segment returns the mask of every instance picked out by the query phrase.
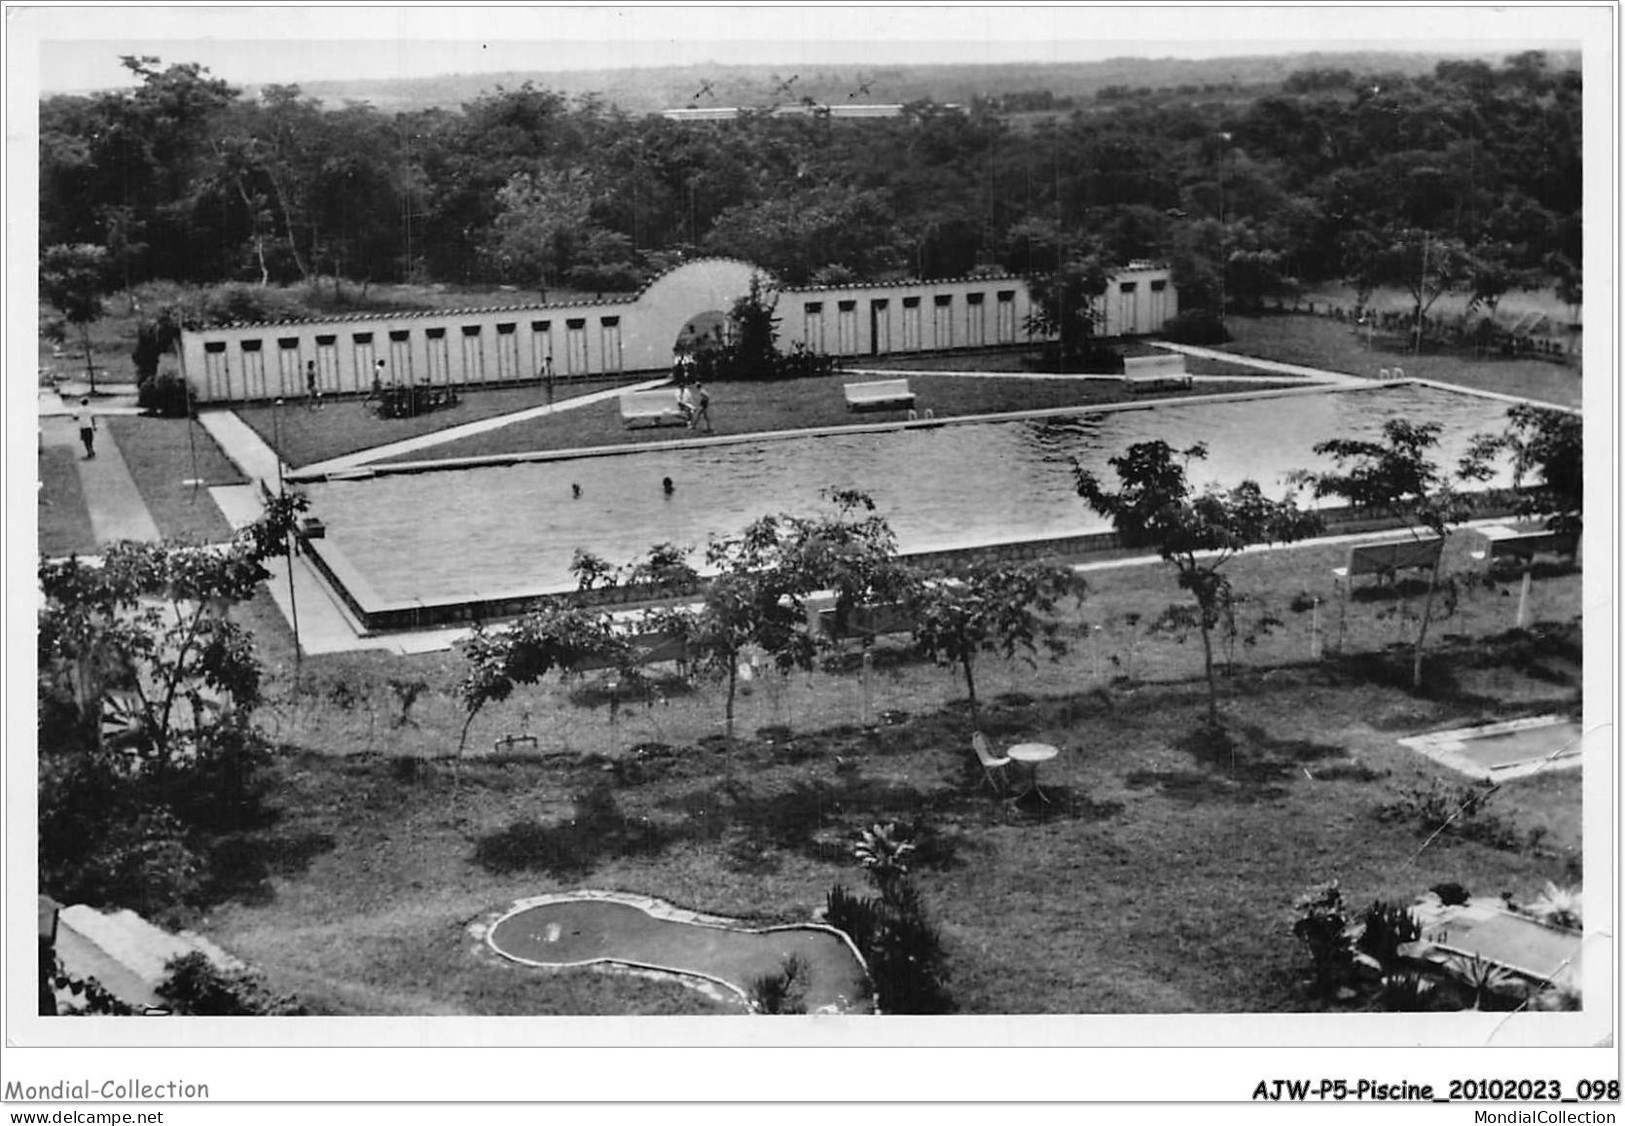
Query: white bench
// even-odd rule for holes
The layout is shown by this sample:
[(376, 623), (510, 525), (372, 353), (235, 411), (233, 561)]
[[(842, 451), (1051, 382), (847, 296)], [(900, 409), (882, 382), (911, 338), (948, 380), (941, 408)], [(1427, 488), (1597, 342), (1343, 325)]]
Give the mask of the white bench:
[(1484, 550), (1472, 552), (1473, 559), (1493, 561), (1502, 558), (1522, 559), (1526, 564), (1539, 554), (1563, 555), (1572, 558), (1578, 554), (1579, 538), (1576, 533), (1539, 530), (1520, 532), (1500, 525), (1479, 529), (1487, 542)]
[(913, 407), (915, 396), (910, 390), (907, 379), (895, 379), (857, 383), (848, 383), (843, 386), (847, 411), (906, 409)]
[(1182, 389), (1192, 387), (1192, 377), (1187, 373), (1184, 354), (1175, 353), (1147, 356), (1125, 357), (1124, 362), (1123, 386), (1130, 391)]
[(1358, 575), (1370, 574), (1391, 578), (1400, 570), (1432, 568), (1438, 563), (1444, 542), (1440, 536), (1422, 540), (1406, 540), (1377, 544), (1359, 545), (1351, 548), (1348, 565), (1333, 569), (1334, 578), (1339, 581), (1350, 581)]
[(672, 426), (688, 426), (688, 417), (678, 406), (678, 392), (673, 389), (656, 390), (624, 393), (619, 397), (622, 424), (628, 428)]

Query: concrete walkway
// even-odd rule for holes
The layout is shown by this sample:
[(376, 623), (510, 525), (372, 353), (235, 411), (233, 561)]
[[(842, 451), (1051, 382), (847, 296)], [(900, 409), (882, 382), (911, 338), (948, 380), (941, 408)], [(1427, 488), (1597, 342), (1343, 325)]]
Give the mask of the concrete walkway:
[[(948, 377), (974, 379), (1020, 379), (1024, 381), (1062, 381), (1066, 382), (1095, 381), (1118, 383), (1125, 377), (1119, 374), (1078, 373), (1070, 374), (1027, 372), (963, 371), (903, 369), (844, 369), (839, 373), (844, 376), (859, 376), (867, 378), (902, 378), (914, 376)], [(1244, 376), (1190, 374), (1189, 378), (1196, 383), (1232, 383), (1249, 378)], [(1344, 382), (1336, 373), (1320, 373), (1310, 378), (1320, 382)], [(1306, 378), (1299, 373), (1295, 378)], [(1282, 372), (1283, 376), (1294, 374)]]
[[(79, 451), (75, 463), (91, 525), (98, 546), (124, 540), (155, 542), (162, 537), (145, 504), (109, 428), (103, 423), (98, 426), (94, 447), (97, 456), (87, 459)], [(41, 441), (45, 444), (83, 451), (70, 414), (59, 414), (40, 420)]]
[(1192, 357), (1235, 364), (1281, 375), (1308, 378), (1324, 382), (1349, 385), (1375, 385), (1375, 381), (1344, 373), (1234, 354), (1207, 348), (1155, 340), (1149, 342), (1158, 347)]
[(499, 429), (518, 423), (600, 403), (627, 393), (654, 389), (669, 382), (669, 377), (662, 377), (636, 384), (608, 389), (560, 400), (554, 403), (496, 416), (370, 448), (301, 467), (301, 473), (322, 474), (354, 468), (370, 463), (456, 441), (462, 438)]

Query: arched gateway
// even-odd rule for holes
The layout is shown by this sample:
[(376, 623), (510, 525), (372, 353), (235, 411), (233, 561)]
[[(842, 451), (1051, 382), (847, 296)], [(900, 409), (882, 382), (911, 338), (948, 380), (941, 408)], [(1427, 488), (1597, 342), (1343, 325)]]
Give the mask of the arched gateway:
[[(376, 378), (386, 385), (472, 388), (539, 381), (550, 371), (560, 381), (626, 373), (670, 371), (673, 354), (716, 332), (737, 299), (749, 295), (752, 278), (758, 276), (776, 304), (781, 349), (801, 344), (815, 352), (854, 357), (1020, 345), (1031, 341), (1029, 293), (1024, 278), (1009, 276), (899, 281), (879, 284), (774, 288), (774, 278), (751, 263), (731, 258), (702, 258), (669, 270), (630, 297), (608, 300), (369, 315), (221, 326), (182, 333), (181, 366), (198, 403), (302, 398), (309, 393), (307, 368), (314, 365), (316, 390), (326, 395), (366, 392)], [(1100, 317), (1106, 335), (1154, 333), (1179, 307), (1166, 268), (1136, 263), (1114, 278)]]

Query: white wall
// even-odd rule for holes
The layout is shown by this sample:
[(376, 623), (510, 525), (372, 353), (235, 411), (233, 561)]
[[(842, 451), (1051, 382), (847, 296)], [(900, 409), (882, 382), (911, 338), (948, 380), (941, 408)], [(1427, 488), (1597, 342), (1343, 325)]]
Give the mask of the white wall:
[[(182, 369), (200, 403), (304, 397), (306, 364), (315, 361), (323, 394), (363, 393), (373, 381), (375, 360), (384, 360), (383, 381), (473, 387), (537, 381), (551, 356), (555, 378), (564, 381), (619, 372), (669, 371), (675, 344), (686, 322), (705, 312), (727, 313), (736, 299), (747, 295), (753, 274), (772, 280), (748, 262), (710, 257), (685, 264), (657, 278), (631, 299), (330, 318), (219, 327), (182, 334)], [(803, 343), (817, 351), (854, 358), (1025, 344), (1034, 339), (1025, 325), (1033, 308), (1024, 278), (1006, 276), (821, 287), (802, 286), (775, 291), (781, 348)], [(1102, 336), (1154, 333), (1177, 309), (1177, 297), (1165, 268), (1123, 270), (1102, 300)]]

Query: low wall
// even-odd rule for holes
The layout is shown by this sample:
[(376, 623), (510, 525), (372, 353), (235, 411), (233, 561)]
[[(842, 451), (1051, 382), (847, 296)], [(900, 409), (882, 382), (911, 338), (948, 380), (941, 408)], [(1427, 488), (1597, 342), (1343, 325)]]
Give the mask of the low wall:
[[(379, 597), (368, 582), (328, 540), (308, 540), (303, 544), (306, 555), (369, 634), (486, 624), (509, 619), (549, 606), (643, 609), (703, 599), (708, 584), (703, 579), (685, 587), (619, 586), (586, 591), (558, 590), (503, 592), (489, 597), (437, 603), (389, 601)], [(1048, 538), (973, 545), (901, 555), (904, 562), (923, 572), (950, 571), (974, 562), (1012, 565), (1046, 560), (1061, 563), (1105, 561), (1109, 553), (1127, 551), (1116, 532), (1107, 531)], [(1347, 509), (1322, 510), (1329, 537), (1393, 532), (1405, 526), (1398, 519), (1357, 515)], [(1504, 519), (1516, 513), (1511, 493), (1496, 492), (1481, 495), (1476, 517)], [(1136, 555), (1150, 554), (1149, 549), (1138, 549)]]

